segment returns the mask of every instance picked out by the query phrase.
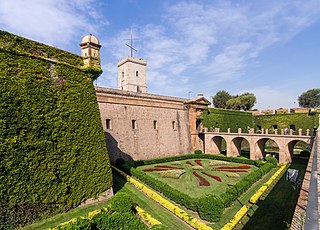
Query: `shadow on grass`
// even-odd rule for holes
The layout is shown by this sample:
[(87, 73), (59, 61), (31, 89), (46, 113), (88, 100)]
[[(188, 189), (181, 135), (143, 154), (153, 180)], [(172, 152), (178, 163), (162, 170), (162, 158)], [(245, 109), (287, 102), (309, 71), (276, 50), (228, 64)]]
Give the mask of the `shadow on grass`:
[[(294, 212), (298, 197), (300, 192), (300, 188), (293, 183), (286, 180), (286, 174), (284, 174), (277, 184), (270, 193), (264, 200), (258, 202), (257, 209), (253, 215), (243, 228), (243, 229), (248, 230), (253, 230), (257, 229), (261, 230), (278, 229), (280, 230), (289, 228)], [(303, 179), (308, 161), (308, 159), (294, 158), (290, 168), (299, 170), (299, 179)]]

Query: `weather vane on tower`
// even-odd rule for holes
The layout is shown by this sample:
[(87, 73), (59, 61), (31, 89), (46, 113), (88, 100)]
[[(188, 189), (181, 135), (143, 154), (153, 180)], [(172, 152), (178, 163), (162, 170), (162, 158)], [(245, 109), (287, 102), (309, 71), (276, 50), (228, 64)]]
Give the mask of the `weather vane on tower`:
[(124, 39), (126, 40), (130, 40), (130, 46), (129, 44), (125, 44), (130, 48), (130, 57), (133, 57), (133, 50), (137, 52), (138, 51), (134, 48), (133, 47), (133, 40), (137, 40), (139, 39), (134, 39), (132, 35), (132, 31), (131, 29), (130, 38), (131, 39)]

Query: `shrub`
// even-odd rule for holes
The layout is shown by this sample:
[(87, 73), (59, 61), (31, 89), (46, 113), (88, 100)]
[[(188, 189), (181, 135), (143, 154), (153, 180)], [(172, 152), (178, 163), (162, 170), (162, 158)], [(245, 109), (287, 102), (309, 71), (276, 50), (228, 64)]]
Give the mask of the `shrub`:
[(198, 211), (200, 218), (208, 221), (213, 222), (219, 221), (222, 213), (224, 209), (223, 200), (219, 197), (215, 195), (211, 194), (207, 196), (205, 196), (203, 197), (198, 200)]
[(195, 150), (194, 153), (197, 154), (202, 154), (202, 150)]
[(126, 213), (115, 212), (110, 215), (103, 213), (96, 216), (92, 219), (92, 222), (95, 223), (96, 228), (94, 229), (102, 229), (111, 230), (115, 229), (130, 230), (148, 230), (147, 226), (143, 224), (140, 220), (136, 218), (134, 214), (126, 212)]
[(59, 226), (58, 225), (57, 230), (89, 230), (94, 229), (94, 224), (92, 222), (85, 219), (82, 219), (80, 218), (75, 221), (77, 222), (72, 222), (64, 226)]
[(123, 192), (119, 192), (113, 197), (112, 197), (110, 205), (112, 211), (121, 212), (132, 212), (132, 201), (131, 196)]
[(273, 164), (275, 167), (278, 163), (278, 160), (276, 158), (272, 157), (267, 157), (266, 159), (268, 163)]
[(229, 207), (233, 201), (234, 202), (237, 199), (238, 195), (237, 189), (233, 186), (230, 187), (229, 186), (225, 193), (221, 194), (221, 196), (220, 196), (223, 201), (224, 207)]

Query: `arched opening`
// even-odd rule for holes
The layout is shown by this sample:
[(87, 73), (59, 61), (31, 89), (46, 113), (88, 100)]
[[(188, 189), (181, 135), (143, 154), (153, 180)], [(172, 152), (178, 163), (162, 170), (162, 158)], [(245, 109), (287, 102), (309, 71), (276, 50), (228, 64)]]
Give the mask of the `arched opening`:
[(221, 154), (226, 155), (226, 142), (224, 138), (220, 136), (216, 136), (212, 138), (213, 146), (213, 153), (216, 154)]
[(243, 157), (250, 159), (250, 145), (247, 139), (243, 138), (243, 139), (241, 143), (241, 151), (240, 156)]
[(268, 157), (273, 157), (277, 159), (279, 162), (279, 147), (277, 143), (273, 140), (268, 138), (262, 138), (257, 141), (255, 145), (256, 145), (255, 150), (256, 148), (255, 158), (258, 159), (265, 159)]
[(248, 140), (242, 137), (235, 137), (231, 142), (230, 151), (232, 152), (228, 153), (228, 156), (240, 156), (251, 159), (250, 158), (250, 146)]
[(274, 140), (270, 139), (265, 143), (265, 152), (266, 156), (264, 157), (275, 157), (279, 162), (279, 147), (278, 145)]
[(309, 144), (304, 141), (298, 140), (293, 140), (288, 143), (288, 150), (290, 154), (291, 158), (292, 161), (298, 159), (304, 159), (308, 160), (310, 156), (310, 148)]

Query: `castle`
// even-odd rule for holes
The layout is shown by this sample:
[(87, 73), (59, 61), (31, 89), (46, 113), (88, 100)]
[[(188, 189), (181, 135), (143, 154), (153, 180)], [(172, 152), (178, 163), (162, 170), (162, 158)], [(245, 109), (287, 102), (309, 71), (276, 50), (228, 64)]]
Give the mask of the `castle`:
[[(119, 158), (135, 160), (189, 153), (197, 149), (202, 149), (202, 140), (198, 138), (197, 129), (201, 128), (201, 124), (197, 122), (197, 118), (210, 103), (202, 94), (191, 100), (180, 98), (150, 94), (147, 93), (146, 77), (146, 70), (147, 62), (141, 58), (131, 57), (126, 57), (118, 63), (118, 89), (96, 87), (96, 94), (101, 116), (102, 125), (105, 132), (107, 146), (111, 162), (115, 162)], [(99, 50), (101, 46), (97, 38), (92, 35), (87, 35), (81, 40), (82, 57), (86, 66), (95, 65), (100, 62), (92, 63), (92, 59), (99, 59)]]

